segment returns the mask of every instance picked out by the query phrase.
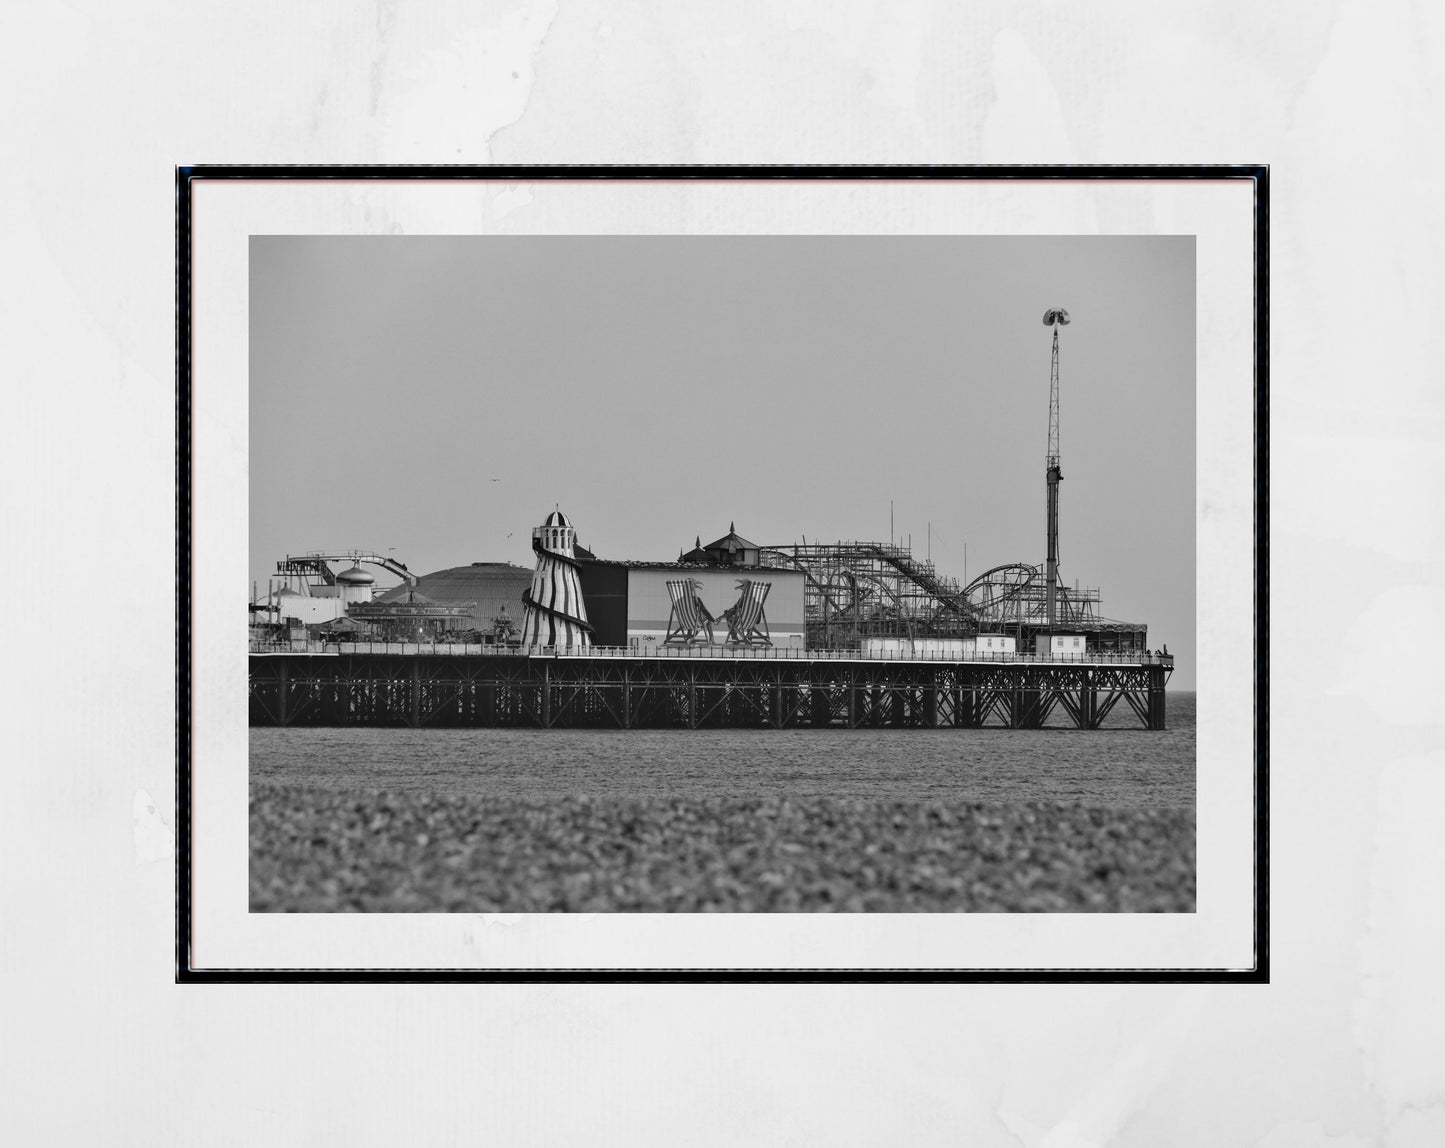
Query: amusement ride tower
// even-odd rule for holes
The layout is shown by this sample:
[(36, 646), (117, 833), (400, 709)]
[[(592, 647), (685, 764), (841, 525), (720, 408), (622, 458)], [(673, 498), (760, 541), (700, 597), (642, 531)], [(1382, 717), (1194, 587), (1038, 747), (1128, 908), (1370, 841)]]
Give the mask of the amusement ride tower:
[(1059, 484), (1061, 480), (1059, 418), (1059, 327), (1071, 323), (1069, 313), (1060, 307), (1045, 312), (1042, 323), (1053, 328), (1050, 386), (1048, 437), (1046, 456), (1047, 525), (1046, 578), (1046, 624), (1051, 635), (1056, 622), (1058, 575), (1058, 508)]
[(592, 627), (588, 623), (579, 578), (580, 567), (574, 553), (575, 532), (569, 520), (558, 510), (553, 510), (542, 526), (533, 529), (531, 542), (537, 558), (530, 588), (523, 593), (524, 615), (520, 642), (525, 646), (590, 647)]

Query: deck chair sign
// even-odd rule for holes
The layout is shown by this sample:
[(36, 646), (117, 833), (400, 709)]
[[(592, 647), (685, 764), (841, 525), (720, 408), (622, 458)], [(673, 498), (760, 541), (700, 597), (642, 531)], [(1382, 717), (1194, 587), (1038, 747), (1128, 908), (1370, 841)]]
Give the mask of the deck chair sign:
[(701, 585), (696, 579), (667, 580), (667, 587), (672, 603), (667, 634), (663, 644), (687, 644), (706, 641), (709, 645), (715, 642), (713, 623), (717, 620), (710, 614), (698, 595)]
[(743, 578), (737, 584), (740, 594), (736, 603), (723, 613), (729, 625), (727, 640), (728, 644), (754, 646), (772, 646), (764, 609), (764, 604), (771, 586), (771, 582), (758, 582)]

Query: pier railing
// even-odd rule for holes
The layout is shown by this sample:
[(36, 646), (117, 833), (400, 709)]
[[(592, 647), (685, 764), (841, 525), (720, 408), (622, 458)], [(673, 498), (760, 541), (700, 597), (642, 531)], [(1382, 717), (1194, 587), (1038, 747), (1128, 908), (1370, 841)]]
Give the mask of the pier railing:
[(408, 643), (358, 642), (335, 643), (310, 640), (272, 641), (252, 640), (249, 647), (252, 654), (375, 655), (478, 657), (514, 657), (652, 659), (935, 662), (940, 663), (1007, 663), (1152, 665), (1173, 666), (1173, 656), (1141, 652), (1094, 652), (1048, 655), (985, 650), (962, 653), (956, 651), (846, 650), (810, 650), (794, 647), (730, 647), (701, 645), (683, 646), (652, 645), (646, 648), (595, 646), (585, 648), (437, 642)]

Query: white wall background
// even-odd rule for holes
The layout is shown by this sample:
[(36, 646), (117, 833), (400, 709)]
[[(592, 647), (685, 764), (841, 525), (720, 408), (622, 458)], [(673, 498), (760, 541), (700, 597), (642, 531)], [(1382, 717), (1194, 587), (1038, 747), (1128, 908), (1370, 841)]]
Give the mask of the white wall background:
[[(6, 554), (17, 612), (9, 614), (0, 916), (0, 1110), (14, 1143), (865, 1143), (1041, 1145), (1435, 1145), (1445, 1141), (1445, 994), (1437, 968), (1445, 936), (1438, 882), (1445, 864), (1442, 663), (1401, 641), (1400, 618), (1428, 633), (1445, 621), (1439, 461), (1445, 424), (1434, 311), (1442, 251), (1439, 69), (1445, 59), (1442, 9), (1395, 2), (1038, 5), (785, 2), (715, 5), (334, 2), (233, 4), (80, 1), (0, 10), (0, 334), (8, 408), (0, 424)], [(185, 987), (172, 985), (173, 675), (169, 618), (87, 635), (88, 656), (52, 656), (55, 618), (34, 602), (89, 596), (98, 570), (154, 603), (170, 592), (173, 536), (173, 166), (179, 162), (1270, 162), (1273, 166), (1273, 985), (1266, 987)]]

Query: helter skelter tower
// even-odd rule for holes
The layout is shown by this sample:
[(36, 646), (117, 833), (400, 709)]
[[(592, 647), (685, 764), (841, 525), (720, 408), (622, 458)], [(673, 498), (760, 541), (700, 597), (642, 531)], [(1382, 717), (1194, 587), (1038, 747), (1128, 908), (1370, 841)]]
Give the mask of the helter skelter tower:
[(1050, 386), (1048, 437), (1046, 456), (1047, 527), (1046, 574), (1046, 619), (1048, 630), (1052, 633), (1056, 620), (1058, 573), (1058, 512), (1059, 484), (1062, 478), (1060, 465), (1059, 404), (1059, 327), (1069, 324), (1071, 320), (1068, 312), (1060, 307), (1045, 311), (1042, 323), (1053, 328)]
[(532, 529), (532, 547), (537, 556), (531, 587), (523, 593), (524, 613), (520, 642), (525, 646), (590, 647), (592, 628), (587, 621), (585, 606), (580, 588), (579, 565), (574, 552), (575, 532), (569, 520), (558, 510), (553, 510), (542, 526)]

